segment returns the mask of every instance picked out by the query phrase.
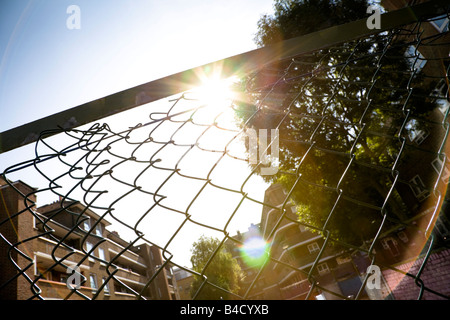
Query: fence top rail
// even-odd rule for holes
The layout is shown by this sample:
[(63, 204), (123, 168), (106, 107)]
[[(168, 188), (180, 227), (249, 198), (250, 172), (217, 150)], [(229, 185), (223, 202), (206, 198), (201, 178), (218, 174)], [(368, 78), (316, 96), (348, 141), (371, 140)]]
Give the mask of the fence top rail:
[(244, 75), (275, 61), (288, 59), (309, 52), (374, 34), (429, 18), (446, 12), (445, 7), (449, 5), (448, 0), (432, 0), (428, 2), (381, 14), (381, 29), (368, 29), (366, 18), (336, 26), (288, 40), (269, 46), (257, 49), (187, 70), (145, 83), (72, 108), (11, 129), (0, 133), (0, 154), (37, 141), (41, 133), (50, 129), (60, 128), (69, 130), (133, 108), (189, 90), (201, 84), (201, 79), (199, 75), (206, 76), (219, 65), (224, 78), (236, 75)]

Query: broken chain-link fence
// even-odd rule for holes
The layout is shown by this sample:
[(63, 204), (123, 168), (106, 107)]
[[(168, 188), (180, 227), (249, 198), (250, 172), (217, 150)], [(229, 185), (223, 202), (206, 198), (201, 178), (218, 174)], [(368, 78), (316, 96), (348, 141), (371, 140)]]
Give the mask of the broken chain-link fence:
[[(395, 11), (382, 16), (380, 21), (391, 25), (381, 30), (362, 31), (344, 41), (288, 53), (276, 53), (282, 58), (253, 62), (257, 67), (242, 75), (208, 82), (203, 86), (148, 103), (151, 98), (144, 92), (135, 96), (138, 108), (79, 127), (76, 115), (69, 123), (34, 134), (33, 155), (2, 169), (0, 236), (3, 274), (0, 292), (12, 292), (24, 299), (71, 298), (93, 299), (126, 298), (162, 299), (162, 287), (168, 288), (168, 299), (179, 298), (185, 279), (175, 277), (169, 269), (182, 270), (197, 281), (194, 291), (189, 284), (189, 298), (205, 298), (201, 291), (214, 290), (227, 299), (324, 299), (448, 298), (450, 277), (446, 268), (449, 230), (446, 207), (446, 189), (450, 170), (448, 158), (449, 54), (448, 9), (441, 2), (439, 6), (429, 4), (408, 23), (395, 22)], [(241, 268), (239, 285), (234, 289), (214, 275), (215, 262), (223, 250), (230, 252)], [(190, 266), (190, 249), (203, 234), (220, 240), (200, 268)], [(145, 245), (159, 249), (162, 259), (153, 259), (155, 251), (145, 254)], [(251, 248), (246, 240), (255, 236), (263, 241)], [(330, 36), (334, 30), (345, 30), (340, 26), (328, 30)], [(401, 293), (404, 287), (412, 297)]]

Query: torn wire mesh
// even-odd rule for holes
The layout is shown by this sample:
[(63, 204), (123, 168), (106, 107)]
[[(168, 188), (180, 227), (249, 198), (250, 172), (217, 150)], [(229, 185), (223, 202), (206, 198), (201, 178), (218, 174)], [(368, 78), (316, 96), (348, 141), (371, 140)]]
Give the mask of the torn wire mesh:
[[(21, 290), (22, 299), (45, 299), (52, 297), (67, 299), (175, 299), (180, 297), (170, 269), (184, 270), (196, 280), (196, 287), (189, 291), (189, 298), (207, 298), (213, 292), (226, 299), (449, 299), (449, 271), (431, 269), (431, 257), (438, 256), (448, 263), (448, 215), (446, 209), (446, 188), (449, 176), (447, 154), (449, 90), (449, 32), (432, 26), (440, 17), (384, 32), (267, 65), (241, 79), (237, 79), (216, 91), (211, 87), (191, 91), (126, 112), (105, 122), (73, 130), (56, 129), (41, 133), (31, 160), (18, 163), (3, 170), (1, 235), (2, 265), (12, 271), (3, 276), (0, 291)], [(238, 286), (233, 287), (213, 276), (223, 249), (230, 253), (240, 266)], [(190, 265), (190, 249), (203, 234), (219, 239), (200, 269)], [(431, 272), (440, 272), (446, 288), (439, 287)], [(248, 239), (260, 239), (250, 251)], [(77, 274), (80, 285), (67, 285)], [(163, 286), (169, 291), (167, 297), (160, 293)], [(410, 295), (400, 292), (406, 286)], [(158, 251), (161, 259), (152, 260)]]

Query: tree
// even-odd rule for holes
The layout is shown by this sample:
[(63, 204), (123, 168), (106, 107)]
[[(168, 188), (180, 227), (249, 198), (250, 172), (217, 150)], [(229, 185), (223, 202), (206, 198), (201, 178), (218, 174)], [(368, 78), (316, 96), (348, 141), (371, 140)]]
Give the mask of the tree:
[(254, 40), (258, 46), (266, 46), (284, 40), (327, 28), (336, 25), (345, 23), (359, 19), (368, 16), (366, 12), (370, 1), (363, 0), (275, 0), (274, 5), (274, 15), (263, 14), (257, 24), (258, 30)]
[[(273, 176), (262, 176), (268, 181), (282, 184), (286, 190), (292, 190), (292, 199), (298, 206), (298, 214), (300, 221), (328, 234), (334, 239), (359, 246), (373, 238), (378, 230), (384, 215), (388, 211), (388, 223), (394, 224), (405, 219), (410, 214), (401, 193), (393, 187), (394, 177), (390, 170), (399, 161), (407, 161), (398, 157), (403, 138), (419, 128), (413, 119), (425, 115), (436, 106), (427, 98), (433, 84), (426, 83), (419, 72), (411, 77), (412, 60), (405, 53), (405, 45), (400, 39), (393, 43), (386, 41), (386, 34), (377, 34), (363, 41), (351, 41), (329, 51), (325, 49), (285, 62), (277, 62), (265, 71), (249, 76), (244, 82), (245, 92), (237, 104), (236, 113), (246, 127), (257, 129), (279, 129), (279, 172)], [(355, 0), (329, 1), (321, 0), (289, 1), (275, 0), (275, 15), (262, 17), (258, 24), (258, 32), (255, 40), (258, 45), (266, 45), (366, 16), (368, 2)], [(404, 124), (406, 111), (410, 112), (410, 122)], [(414, 83), (414, 92), (404, 90)]]
[[(198, 241), (193, 244), (192, 249), (191, 263), (194, 271), (204, 275), (204, 277), (195, 275), (191, 290), (191, 295), (194, 296), (202, 285), (205, 277), (209, 283), (214, 285), (205, 284), (201, 289), (200, 293), (196, 297), (197, 299), (208, 300), (231, 299), (229, 292), (238, 294), (242, 273), (241, 268), (237, 262), (221, 243), (217, 238), (208, 237), (202, 236)], [(222, 288), (223, 290), (218, 289), (215, 286)]]

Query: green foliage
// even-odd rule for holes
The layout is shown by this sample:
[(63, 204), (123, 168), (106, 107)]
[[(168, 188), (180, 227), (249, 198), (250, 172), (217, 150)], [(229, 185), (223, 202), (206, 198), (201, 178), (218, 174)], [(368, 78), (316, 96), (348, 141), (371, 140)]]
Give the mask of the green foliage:
[(327, 0), (275, 0), (274, 5), (274, 15), (263, 15), (258, 22), (258, 31), (254, 39), (257, 45), (261, 47), (275, 43), (284, 40), (327, 28), (336, 25), (341, 24), (362, 18), (367, 16), (367, 8), (369, 4), (367, 0), (337, 0), (333, 1)]
[[(389, 217), (402, 220), (409, 214), (401, 194), (392, 189), (394, 176), (390, 170), (396, 162), (402, 142), (398, 135), (402, 127), (402, 137), (416, 129), (415, 124), (404, 126), (405, 116), (403, 108), (406, 102), (413, 118), (425, 115), (436, 106), (427, 97), (433, 85), (425, 82), (420, 74), (410, 77), (411, 61), (405, 57), (405, 45), (398, 40), (395, 45), (385, 42), (386, 34), (377, 34), (366, 41), (345, 43), (338, 49), (322, 50), (296, 58), (294, 62), (278, 62), (266, 71), (262, 71), (246, 79), (247, 92), (237, 104), (236, 114), (246, 126), (256, 129), (279, 129), (279, 172), (273, 176), (262, 176), (267, 181), (282, 184), (286, 190), (293, 190), (292, 199), (298, 206), (298, 218), (304, 223), (326, 231), (334, 239), (357, 245), (370, 240), (377, 232), (384, 213), (389, 212)], [(261, 46), (366, 16), (367, 1), (353, 1), (288, 1), (276, 0), (274, 16), (263, 16), (259, 22), (256, 42)], [(410, 95), (405, 88), (414, 83), (414, 94)], [(290, 81), (275, 82), (282, 77)], [(389, 201), (384, 203), (389, 193)]]
[[(209, 282), (225, 290), (225, 292), (208, 284), (205, 284), (195, 299), (208, 300), (231, 299), (230, 295), (226, 291), (236, 294), (239, 290), (240, 282), (242, 278), (242, 272), (237, 260), (233, 258), (230, 252), (226, 250), (224, 246), (220, 246), (221, 242), (216, 238), (202, 236), (198, 241), (194, 243), (191, 250), (192, 252), (191, 261), (193, 270), (204, 275)], [(196, 275), (191, 288), (191, 295), (194, 296), (204, 281), (204, 278)]]

